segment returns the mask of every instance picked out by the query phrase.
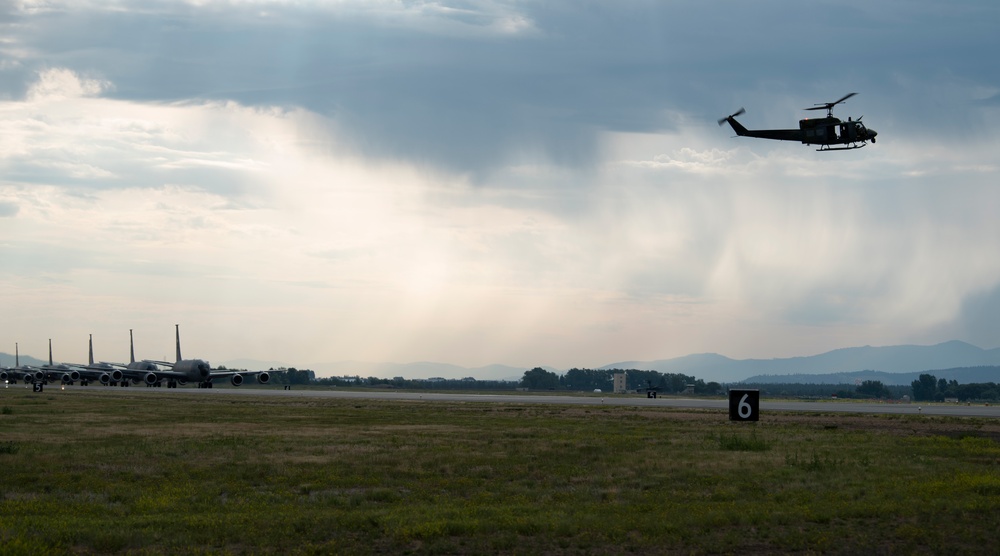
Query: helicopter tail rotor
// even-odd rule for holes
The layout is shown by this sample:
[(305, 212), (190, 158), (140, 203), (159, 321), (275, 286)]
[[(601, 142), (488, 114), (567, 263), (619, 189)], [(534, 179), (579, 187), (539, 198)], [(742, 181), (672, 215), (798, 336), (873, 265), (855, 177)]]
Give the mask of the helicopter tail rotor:
[(727, 117), (718, 120), (718, 123), (720, 126), (727, 122), (730, 118), (735, 118), (733, 117), (739, 116), (745, 113), (745, 109), (741, 107), (738, 111), (734, 113)]

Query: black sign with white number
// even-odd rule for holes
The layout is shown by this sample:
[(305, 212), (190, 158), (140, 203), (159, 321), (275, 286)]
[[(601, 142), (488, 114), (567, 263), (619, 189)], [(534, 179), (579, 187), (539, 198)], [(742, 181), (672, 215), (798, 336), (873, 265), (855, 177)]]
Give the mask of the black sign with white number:
[(732, 421), (759, 421), (759, 390), (739, 390), (731, 389), (729, 392), (729, 419)]

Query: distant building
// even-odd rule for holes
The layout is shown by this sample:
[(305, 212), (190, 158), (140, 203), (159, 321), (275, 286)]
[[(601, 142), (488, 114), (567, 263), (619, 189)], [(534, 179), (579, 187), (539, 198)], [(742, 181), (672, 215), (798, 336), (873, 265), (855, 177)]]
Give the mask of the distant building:
[(627, 392), (626, 383), (626, 372), (616, 372), (613, 376), (613, 392), (617, 394), (623, 394)]

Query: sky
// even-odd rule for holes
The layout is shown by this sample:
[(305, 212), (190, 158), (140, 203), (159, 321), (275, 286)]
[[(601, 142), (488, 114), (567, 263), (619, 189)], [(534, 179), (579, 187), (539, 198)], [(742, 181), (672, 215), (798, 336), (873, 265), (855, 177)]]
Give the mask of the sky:
[[(1000, 5), (993, 1), (586, 1), (143, 1), (0, 1), (0, 350), (44, 357), (51, 338), (56, 361), (85, 362), (90, 334), (98, 360), (127, 361), (129, 329), (135, 333), (137, 357), (172, 360), (175, 324), (179, 324), (185, 356), (217, 361), (254, 359), (322, 370), (323, 361), (441, 362), (464, 366), (585, 367), (713, 352), (736, 358), (788, 358), (859, 345), (930, 344), (958, 339), (988, 349), (1000, 346), (1000, 48)], [(822, 153), (799, 143), (737, 138), (716, 120), (745, 107), (740, 121), (749, 128), (796, 128), (806, 108), (857, 92), (833, 113), (861, 120), (879, 133), (877, 142), (858, 150)]]

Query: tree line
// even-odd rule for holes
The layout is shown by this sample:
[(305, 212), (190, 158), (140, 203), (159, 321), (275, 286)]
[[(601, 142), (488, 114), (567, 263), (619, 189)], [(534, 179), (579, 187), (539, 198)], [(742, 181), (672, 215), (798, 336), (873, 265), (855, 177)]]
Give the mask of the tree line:
[(852, 387), (847, 384), (784, 383), (740, 383), (740, 388), (750, 388), (759, 389), (762, 395), (787, 398), (829, 398), (834, 397), (842, 399), (899, 399), (910, 394), (911, 386), (895, 385), (887, 385), (877, 380), (867, 380)]
[(603, 391), (613, 391), (613, 378), (616, 373), (624, 372), (626, 376), (626, 389), (631, 391), (651, 389), (661, 393), (681, 393), (688, 391), (701, 395), (714, 395), (724, 393), (723, 386), (717, 382), (710, 382), (680, 373), (663, 373), (653, 370), (623, 369), (584, 369), (574, 368), (561, 375), (540, 367), (536, 367), (524, 373), (519, 385), (530, 390)]
[(344, 387), (362, 387), (439, 390), (514, 390), (517, 383), (510, 381), (480, 380), (470, 377), (459, 379), (407, 379), (400, 377), (391, 378), (350, 376), (317, 378), (314, 371), (289, 368), (284, 372), (272, 374), (272, 383), (286, 385), (310, 385)]
[[(272, 383), (283, 385), (318, 385), (322, 386), (391, 388), (423, 390), (512, 390), (517, 389), (591, 392), (595, 390), (612, 392), (614, 374), (622, 372), (626, 373), (626, 389), (631, 391), (653, 389), (662, 394), (724, 395), (728, 386), (679, 373), (663, 373), (653, 370), (627, 369), (598, 369), (574, 368), (561, 375), (540, 367), (525, 371), (520, 381), (480, 380), (470, 377), (459, 379), (417, 379), (369, 377), (331, 377), (317, 378), (313, 370), (292, 368), (272, 374)], [(1000, 401), (1000, 385), (993, 382), (960, 384), (955, 380), (938, 379), (933, 374), (922, 374), (909, 386), (884, 384), (876, 380), (867, 380), (853, 387), (842, 384), (768, 383), (764, 384), (738, 383), (740, 388), (758, 388), (763, 395), (781, 397), (833, 397), (851, 399), (900, 399), (909, 394), (914, 401), (942, 401), (949, 399), (990, 402)]]
[(932, 374), (922, 374), (911, 384), (914, 401), (943, 401), (947, 398), (953, 398), (963, 402), (970, 401), (1000, 401), (1000, 387), (995, 382), (960, 384), (955, 380), (938, 379)]

